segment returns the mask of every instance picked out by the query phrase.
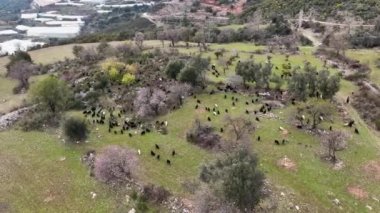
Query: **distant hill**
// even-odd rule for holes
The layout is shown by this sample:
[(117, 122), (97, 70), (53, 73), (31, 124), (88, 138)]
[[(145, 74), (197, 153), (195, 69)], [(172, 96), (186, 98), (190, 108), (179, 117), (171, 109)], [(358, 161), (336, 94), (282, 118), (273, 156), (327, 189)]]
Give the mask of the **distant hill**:
[(337, 11), (348, 11), (352, 13), (357, 16), (359, 16), (365, 20), (369, 20), (374, 18), (380, 14), (380, 0), (247, 0), (246, 8), (243, 17), (246, 16), (246, 17), (253, 13), (256, 9), (260, 8), (263, 12), (266, 17), (276, 14), (283, 14), (292, 16), (296, 16), (302, 8), (306, 13), (312, 9), (318, 14), (319, 18), (324, 19), (328, 17), (332, 17), (336, 16)]
[(28, 9), (32, 1), (33, 0), (0, 0), (0, 20), (6, 20), (4, 21), (17, 19), (21, 10), (26, 9)]

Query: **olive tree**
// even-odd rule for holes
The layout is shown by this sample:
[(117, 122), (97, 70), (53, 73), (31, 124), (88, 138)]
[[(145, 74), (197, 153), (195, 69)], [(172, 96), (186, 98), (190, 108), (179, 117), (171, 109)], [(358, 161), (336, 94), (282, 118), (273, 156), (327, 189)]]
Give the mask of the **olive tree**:
[(264, 184), (264, 175), (258, 168), (258, 160), (255, 154), (251, 153), (248, 149), (238, 149), (238, 150), (208, 165), (204, 165), (201, 170), (200, 179), (204, 182), (209, 184), (212, 189), (214, 189), (216, 195), (227, 201), (243, 212), (251, 212), (259, 202), (262, 197), (262, 188)]
[(49, 76), (43, 80), (32, 87), (31, 91), (32, 99), (35, 103), (39, 104), (40, 107), (45, 108), (53, 113), (56, 113), (64, 110), (68, 108), (69, 104), (68, 104), (71, 98), (71, 92), (69, 88), (64, 81), (60, 80), (54, 76)]

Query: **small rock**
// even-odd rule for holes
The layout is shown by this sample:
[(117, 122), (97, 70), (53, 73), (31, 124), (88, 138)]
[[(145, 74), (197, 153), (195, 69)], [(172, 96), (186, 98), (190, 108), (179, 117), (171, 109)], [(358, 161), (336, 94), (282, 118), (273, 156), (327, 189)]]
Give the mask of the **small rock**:
[(135, 213), (136, 211), (133, 207), (132, 209), (127, 212), (129, 213)]
[(292, 202), (289, 202), (288, 205), (290, 209), (293, 209), (294, 205)]
[(59, 161), (65, 161), (66, 159), (66, 157), (61, 157), (60, 156)]
[(334, 204), (336, 205), (340, 205), (341, 204), (339, 200), (340, 199), (335, 198), (333, 201)]
[(379, 199), (375, 197), (373, 197), (371, 198), (377, 202), (379, 202)]
[(283, 192), (280, 193), (281, 196), (285, 196), (285, 193)]
[(367, 205), (366, 204), (366, 208), (371, 211), (372, 211), (373, 208), (371, 206)]
[(92, 192), (90, 192), (92, 199), (95, 199), (97, 195), (96, 193)]
[(295, 208), (298, 212), (300, 209), (298, 205), (296, 205)]
[(130, 196), (128, 195), (126, 195), (126, 203), (129, 203), (130, 201)]

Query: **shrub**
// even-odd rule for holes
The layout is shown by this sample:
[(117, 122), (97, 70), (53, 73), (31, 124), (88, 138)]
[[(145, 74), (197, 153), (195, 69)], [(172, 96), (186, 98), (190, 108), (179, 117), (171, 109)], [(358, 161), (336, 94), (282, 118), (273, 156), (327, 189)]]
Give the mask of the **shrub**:
[(64, 134), (70, 142), (76, 142), (85, 140), (88, 136), (89, 130), (84, 120), (77, 118), (73, 117), (69, 117), (64, 123), (63, 126), (63, 130)]
[(40, 108), (47, 109), (51, 111), (52, 113), (56, 113), (66, 109), (70, 106), (69, 102), (71, 98), (71, 92), (65, 82), (60, 80), (54, 76), (50, 76), (45, 79), (41, 81), (37, 84), (33, 85), (31, 92), (33, 101), (38, 104)]
[(135, 81), (135, 77), (134, 75), (129, 73), (125, 73), (123, 76), (122, 81), (121, 79), (122, 84), (126, 85), (130, 85), (134, 83)]
[(375, 123), (377, 130), (380, 130), (380, 118), (377, 118), (376, 122), (375, 120)]
[(13, 66), (16, 62), (23, 61), (24, 61), (28, 62), (33, 63), (30, 55), (29, 54), (29, 53), (22, 51), (16, 51), (14, 54), (9, 56), (10, 61), (6, 66), (7, 70), (9, 70), (11, 66)]
[(188, 132), (186, 136), (187, 140), (188, 141), (197, 145), (203, 148), (210, 149), (217, 147), (220, 148), (221, 144), (221, 136), (215, 133), (214, 134), (214, 130), (211, 126), (207, 125), (202, 125), (199, 120), (196, 120), (194, 125), (192, 129)]
[(60, 116), (59, 114), (55, 114), (49, 111), (31, 111), (23, 117), (19, 124), (22, 130), (25, 131), (42, 130), (46, 128), (47, 126), (52, 127), (57, 127), (59, 126)]
[(94, 171), (95, 177), (100, 181), (109, 184), (113, 186), (126, 184), (126, 183), (130, 182), (132, 178), (133, 172), (136, 168), (137, 161), (137, 157), (135, 153), (127, 149), (117, 146), (108, 146), (99, 154), (97, 156), (95, 160), (95, 164)]
[(176, 79), (181, 70), (184, 66), (184, 63), (180, 60), (171, 60), (167, 65), (165, 69), (165, 72), (168, 77), (174, 79)]
[(106, 61), (101, 64), (101, 68), (108, 74), (111, 80), (117, 81), (121, 79), (123, 73), (126, 69), (126, 64), (123, 63), (118, 61), (115, 59), (107, 59)]
[(213, 187), (215, 192), (222, 192), (220, 193), (214, 193), (229, 202), (238, 208), (243, 212), (251, 212), (259, 202), (262, 196), (262, 188), (264, 184), (264, 175), (257, 167), (258, 161), (257, 157), (246, 149), (239, 149), (239, 150), (222, 158), (211, 164), (203, 167), (201, 174), (201, 180), (209, 184)]
[(160, 186), (156, 186), (151, 184), (144, 186), (143, 191), (142, 197), (144, 200), (148, 200), (159, 204), (160, 203), (167, 200), (171, 193), (164, 188)]

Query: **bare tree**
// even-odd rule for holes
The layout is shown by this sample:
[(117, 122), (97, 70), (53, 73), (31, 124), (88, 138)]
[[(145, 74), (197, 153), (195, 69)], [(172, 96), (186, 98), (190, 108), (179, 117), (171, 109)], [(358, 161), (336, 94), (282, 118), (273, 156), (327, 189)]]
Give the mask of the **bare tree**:
[(183, 103), (184, 98), (186, 97), (191, 89), (191, 87), (189, 84), (185, 84), (177, 83), (169, 87), (170, 94), (169, 92), (168, 97), (168, 102), (172, 104), (170, 105), (182, 105)]
[(332, 48), (335, 49), (337, 55), (341, 54), (344, 55), (345, 55), (345, 52), (349, 45), (347, 37), (347, 33), (341, 32), (339, 33), (334, 33), (330, 34), (328, 41), (328, 45)]
[(166, 38), (166, 33), (163, 31), (158, 31), (157, 34), (157, 39), (161, 41), (162, 45), (163, 49), (164, 47), (164, 42)]
[(235, 140), (237, 141), (243, 138), (243, 136), (252, 132), (255, 130), (255, 127), (253, 123), (249, 120), (243, 117), (239, 117), (233, 118), (229, 116), (226, 116), (225, 119), (226, 127), (229, 127), (231, 132), (235, 135)]
[(196, 119), (192, 128), (187, 132), (186, 137), (187, 141), (188, 141), (206, 149), (217, 149), (221, 148), (221, 136), (216, 133), (215, 132), (214, 128), (206, 124), (202, 124), (198, 119)]
[(219, 66), (221, 66), (223, 69), (224, 76), (226, 73), (226, 69), (228, 69), (228, 62), (226, 57), (224, 56), (220, 56), (222, 57), (219, 57), (217, 62)]
[(137, 47), (141, 50), (142, 50), (143, 46), (144, 38), (144, 34), (141, 32), (136, 32), (135, 35), (134, 40)]
[(21, 91), (23, 89), (28, 89), (29, 87), (29, 79), (32, 74), (37, 70), (37, 67), (31, 63), (27, 61), (22, 60), (17, 62), (11, 66), (7, 73), (7, 77), (10, 77), (19, 81), (19, 85), (15, 88), (15, 92), (17, 93)]
[(175, 47), (175, 43), (178, 42), (181, 36), (180, 30), (174, 29), (167, 29), (165, 35), (166, 33), (166, 39), (167, 39), (171, 41), (171, 46), (174, 47)]
[(159, 89), (157, 89), (149, 87), (143, 87), (145, 88), (141, 88), (137, 91), (137, 95), (134, 101), (134, 106), (136, 110), (137, 115), (142, 118), (147, 118), (159, 115), (160, 114), (167, 110), (168, 106), (166, 102), (166, 96), (165, 92)]
[(333, 163), (334, 163), (337, 161), (336, 152), (344, 150), (347, 146), (346, 140), (347, 136), (347, 135), (340, 131), (334, 131), (328, 133), (323, 137), (322, 142), (323, 147), (327, 150), (328, 154), (328, 156)]
[(108, 184), (115, 185), (124, 184), (130, 182), (133, 177), (133, 173), (137, 166), (137, 157), (135, 153), (125, 148), (118, 146), (109, 146), (104, 149), (101, 153), (96, 156), (94, 167), (94, 173), (96, 178), (100, 181)]

